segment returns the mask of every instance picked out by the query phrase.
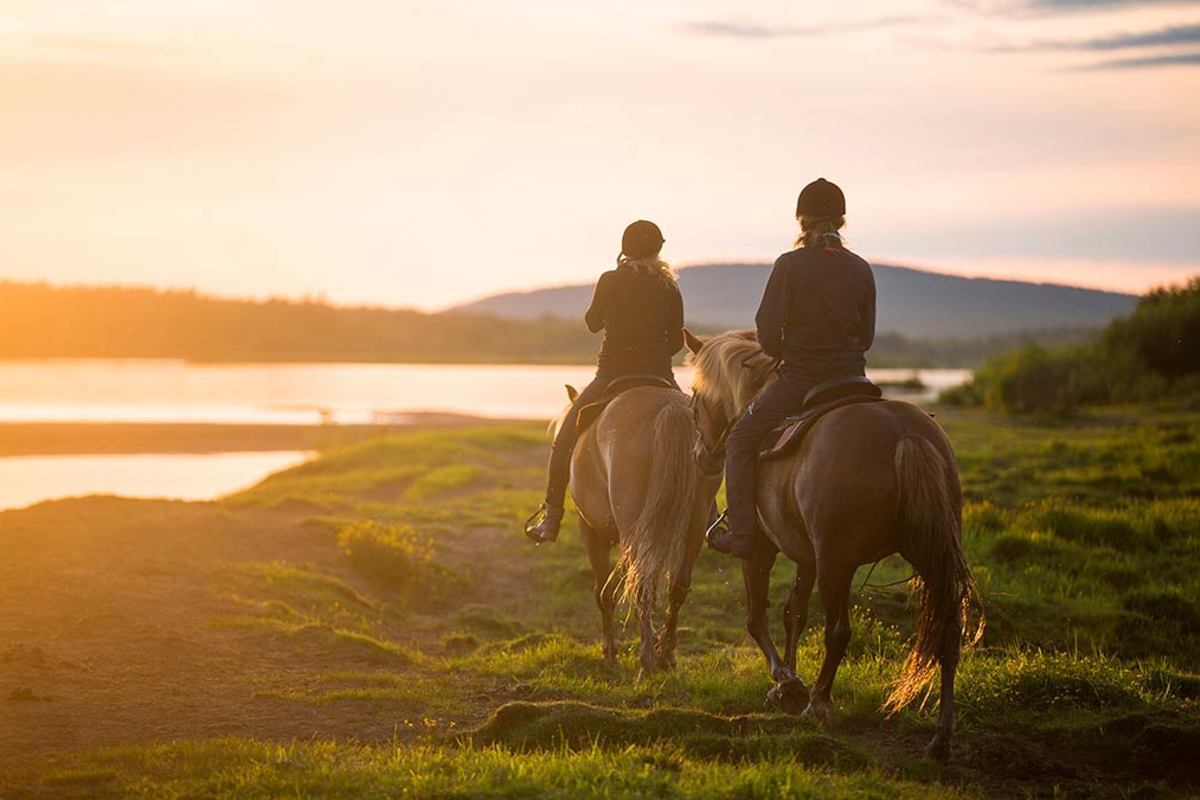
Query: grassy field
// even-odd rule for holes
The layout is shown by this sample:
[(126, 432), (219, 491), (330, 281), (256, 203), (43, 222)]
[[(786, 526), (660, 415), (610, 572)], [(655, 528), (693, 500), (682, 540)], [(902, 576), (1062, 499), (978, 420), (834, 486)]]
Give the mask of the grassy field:
[[(856, 595), (852, 646), (835, 688), (833, 728), (762, 710), (769, 681), (759, 655), (744, 633), (741, 581), (737, 562), (705, 552), (683, 615), (677, 671), (638, 681), (630, 628), (617, 667), (601, 661), (590, 573), (571, 522), (557, 545), (533, 548), (518, 533), (519, 520), (538, 502), (546, 444), (539, 425), (505, 425), (415, 431), (338, 448), (217, 504), (92, 499), (56, 502), (0, 517), (0, 797), (873, 797), (1190, 797), (1200, 778), (1200, 414), (1127, 409), (1050, 425), (948, 410), (940, 416), (957, 448), (966, 492), (965, 541), (988, 607), (989, 626), (983, 644), (963, 660), (959, 681), (960, 725), (954, 764), (946, 768), (919, 757), (932, 728), (932, 709), (911, 709), (887, 719), (877, 710), (900, 666), (913, 615), (905, 587), (866, 588)], [(821, 654), (820, 607), (816, 602), (800, 651), (801, 674), (811, 682)], [(909, 575), (903, 561), (886, 560), (870, 583), (889, 584)], [(773, 616), (781, 609), (792, 572), (782, 561), (774, 577)]]

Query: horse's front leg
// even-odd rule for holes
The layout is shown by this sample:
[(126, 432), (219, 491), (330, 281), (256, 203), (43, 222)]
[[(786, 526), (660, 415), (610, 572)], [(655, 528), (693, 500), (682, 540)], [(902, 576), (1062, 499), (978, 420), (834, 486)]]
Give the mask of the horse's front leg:
[(786, 636), (784, 656), (786, 666), (795, 673), (799, 639), (806, 627), (810, 600), (816, 577), (815, 562), (797, 562), (792, 589), (784, 609), (784, 617)]
[(851, 634), (849, 611), (849, 596), (854, 568), (838, 564), (818, 563), (818, 587), (826, 618), (825, 627), (825, 653), (821, 668), (812, 688), (810, 701), (804, 712), (804, 716), (811, 716), (826, 724), (831, 721), (831, 690), (836, 672), (846, 652)]
[(756, 539), (751, 558), (743, 563), (743, 571), (747, 600), (747, 629), (752, 639), (756, 642), (767, 661), (768, 670), (776, 684), (767, 694), (766, 705), (779, 707), (786, 711), (799, 712), (808, 698), (806, 689), (780, 656), (770, 635), (767, 613), (770, 573), (778, 552), (772, 542), (763, 535)]

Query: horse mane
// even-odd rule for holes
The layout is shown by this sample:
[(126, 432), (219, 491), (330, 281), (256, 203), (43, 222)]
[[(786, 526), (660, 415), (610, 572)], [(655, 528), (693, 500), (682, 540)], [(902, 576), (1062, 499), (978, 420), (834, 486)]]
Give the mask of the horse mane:
[(777, 362), (763, 351), (753, 330), (735, 330), (716, 335), (705, 340), (699, 352), (691, 354), (688, 362), (694, 369), (693, 390), (708, 402), (720, 405), (730, 419), (741, 413), (770, 377)]

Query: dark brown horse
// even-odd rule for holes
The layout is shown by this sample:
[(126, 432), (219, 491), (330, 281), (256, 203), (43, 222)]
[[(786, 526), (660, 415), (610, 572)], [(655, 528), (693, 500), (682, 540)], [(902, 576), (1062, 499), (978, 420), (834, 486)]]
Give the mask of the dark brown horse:
[[(705, 527), (720, 478), (703, 474), (692, 454), (697, 433), (686, 395), (674, 389), (639, 386), (619, 394), (580, 436), (572, 460), (570, 490), (579, 514), (581, 537), (594, 573), (596, 601), (601, 614), (604, 656), (613, 661), (616, 655), (615, 607), (619, 588), (638, 618), (640, 635), (639, 658), (643, 674), (674, 667), (678, 614), (690, 588), (692, 569), (702, 547)], [(654, 629), (654, 615), (665, 594), (667, 611), (656, 633)], [(620, 546), (617, 568), (610, 565), (610, 549)]]
[[(851, 636), (849, 602), (852, 578), (857, 568), (898, 551), (915, 569), (920, 603), (915, 640), (902, 673), (884, 707), (893, 712), (907, 705), (928, 687), (940, 666), (941, 679), (937, 728), (926, 754), (948, 760), (954, 726), (954, 677), (970, 610), (978, 597), (961, 548), (961, 491), (954, 453), (943, 431), (925, 412), (907, 402), (885, 401), (841, 407), (819, 419), (792, 456), (761, 463), (758, 480), (758, 510), (763, 533), (743, 569), (747, 600), (747, 629), (766, 657), (775, 686), (768, 698), (792, 710), (802, 706), (806, 692), (795, 674), (797, 642), (806, 625), (809, 600), (815, 583), (825, 611), (825, 656), (803, 712), (826, 723), (830, 720), (832, 683)], [(748, 332), (731, 332), (703, 341), (688, 333), (686, 337), (694, 368), (694, 411), (700, 432), (696, 455), (707, 472), (721, 470), (725, 434), (765, 383), (774, 379), (774, 364)], [(766, 615), (769, 574), (780, 550), (797, 565), (793, 586), (784, 610), (786, 644), (782, 658), (772, 642)], [(966, 639), (973, 644), (982, 632), (981, 612)]]

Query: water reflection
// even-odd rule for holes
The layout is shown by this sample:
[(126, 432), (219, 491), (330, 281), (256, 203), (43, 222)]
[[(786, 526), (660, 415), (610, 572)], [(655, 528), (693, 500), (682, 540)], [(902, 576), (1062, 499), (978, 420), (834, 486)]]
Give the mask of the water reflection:
[[(143, 360), (81, 360), (0, 363), (0, 422), (157, 422), (246, 424), (405, 423), (403, 412), (420, 411), (450, 412), (498, 418), (547, 419), (557, 414), (565, 400), (563, 384), (584, 385), (594, 373), (588, 366), (356, 364), (195, 364), (181, 361)], [(928, 398), (969, 378), (969, 370), (898, 370), (870, 370), (876, 380), (899, 382), (916, 375), (928, 388), (912, 396)], [(676, 369), (680, 386), (690, 386), (690, 369)]]
[(142, 455), (27, 456), (0, 458), (0, 509), (18, 508), (44, 500), (95, 494), (114, 494), (131, 497), (156, 497), (193, 500), (214, 499), (253, 484), (266, 475), (302, 462), (310, 455), (296, 450), (267, 452), (184, 455)]

